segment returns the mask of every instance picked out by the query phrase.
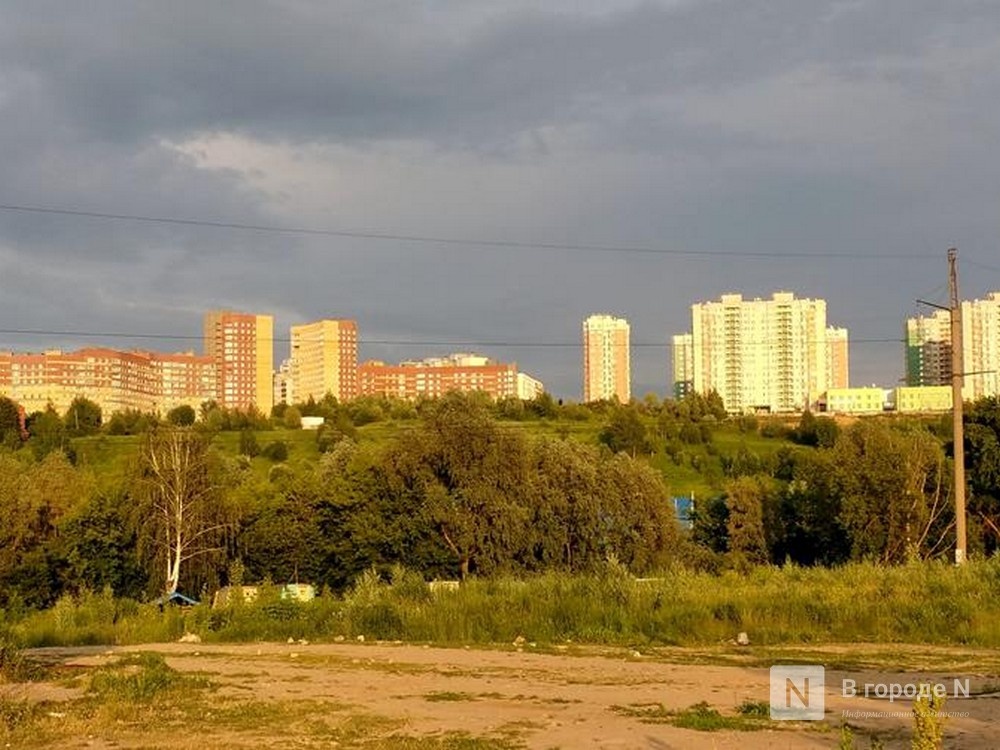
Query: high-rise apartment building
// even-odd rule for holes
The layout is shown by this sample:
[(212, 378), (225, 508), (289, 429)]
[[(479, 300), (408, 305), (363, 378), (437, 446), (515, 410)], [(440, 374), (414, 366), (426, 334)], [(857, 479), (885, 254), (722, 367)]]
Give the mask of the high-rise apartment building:
[(630, 329), (627, 320), (600, 313), (589, 317), (583, 323), (583, 402), (607, 400), (617, 397), (620, 402), (627, 403), (630, 399), (630, 358), (629, 341)]
[(693, 338), (691, 334), (677, 334), (672, 336), (672, 373), (673, 393), (674, 399), (681, 399), (693, 392)]
[(291, 327), (291, 375), (295, 397), (298, 401), (303, 402), (311, 398), (318, 401), (329, 393), (342, 402), (358, 396), (358, 331), (356, 322), (352, 320), (321, 320)]
[(294, 384), (292, 374), (292, 363), (291, 359), (285, 359), (274, 374), (273, 389), (274, 404), (284, 403), (289, 405), (295, 403)]
[(826, 385), (828, 389), (845, 389), (849, 387), (849, 342), (847, 329), (842, 327), (828, 327), (826, 333), (827, 361), (827, 368)]
[(215, 363), (216, 369), (218, 403), (225, 408), (246, 409), (254, 407), (268, 414), (273, 403), (273, 316), (217, 310), (206, 313), (204, 317), (204, 353)]
[(544, 387), (539, 380), (520, 380), (516, 364), (496, 362), (486, 357), (473, 354), (460, 353), (441, 358), (431, 358), (392, 365), (379, 361), (364, 362), (358, 369), (360, 395), (381, 395), (410, 400), (420, 397), (437, 398), (451, 391), (484, 392), (494, 399), (520, 396), (521, 392), (531, 392), (533, 398)]
[[(963, 400), (974, 400), (987, 396), (1000, 396), (1000, 291), (987, 294), (986, 298), (962, 302), (962, 339)], [(938, 309), (933, 314), (908, 319), (906, 323), (906, 385), (917, 386), (950, 385), (952, 373), (952, 345), (950, 312)]]
[(715, 390), (722, 398), (727, 410), (733, 413), (752, 411), (795, 412), (812, 406), (819, 395), (830, 388), (847, 386), (847, 333), (845, 329), (827, 328), (825, 300), (798, 299), (790, 292), (778, 292), (769, 299), (744, 300), (741, 294), (723, 294), (719, 301), (697, 303), (692, 306), (691, 359), (693, 389), (700, 394)]
[(908, 386), (931, 386), (950, 385), (952, 372), (951, 323), (950, 313), (945, 310), (935, 310), (931, 315), (909, 318), (906, 322), (906, 382)]

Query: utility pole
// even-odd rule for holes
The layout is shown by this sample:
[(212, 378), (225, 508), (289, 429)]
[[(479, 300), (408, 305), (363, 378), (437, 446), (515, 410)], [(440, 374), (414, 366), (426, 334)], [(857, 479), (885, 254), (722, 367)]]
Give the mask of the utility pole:
[(955, 500), (956, 534), (955, 565), (962, 565), (966, 560), (967, 554), (966, 491), (964, 460), (963, 391), (964, 375), (961, 302), (959, 298), (957, 272), (957, 248), (949, 248), (948, 253), (950, 302), (948, 307), (918, 299), (917, 302), (934, 308), (950, 311), (952, 402), (953, 430), (953, 455), (954, 463), (953, 492)]
[(955, 563), (960, 566), (965, 562), (967, 549), (966, 509), (964, 455), (963, 402), (962, 394), (963, 382), (963, 348), (961, 306), (958, 289), (957, 266), (957, 248), (949, 248), (948, 253), (951, 325), (952, 367), (954, 490), (955, 503), (956, 533)]

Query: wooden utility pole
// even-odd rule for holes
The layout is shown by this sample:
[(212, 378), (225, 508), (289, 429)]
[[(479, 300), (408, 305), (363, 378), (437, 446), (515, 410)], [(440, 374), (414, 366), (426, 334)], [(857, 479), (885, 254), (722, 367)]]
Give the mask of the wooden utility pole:
[(961, 303), (959, 298), (957, 272), (957, 249), (951, 247), (948, 251), (951, 324), (953, 425), (954, 488), (955, 505), (956, 533), (955, 563), (960, 566), (965, 562), (967, 554), (966, 506), (965, 487), (963, 411), (963, 400), (962, 393), (964, 378)]

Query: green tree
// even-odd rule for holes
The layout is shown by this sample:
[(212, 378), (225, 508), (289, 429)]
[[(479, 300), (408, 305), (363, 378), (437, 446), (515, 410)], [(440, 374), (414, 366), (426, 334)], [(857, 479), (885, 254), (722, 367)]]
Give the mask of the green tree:
[(240, 544), (247, 571), (253, 580), (270, 579), (281, 582), (301, 581), (330, 583), (330, 577), (327, 573), (329, 538), (324, 531), (323, 491), (316, 481), (313, 473), (305, 472), (292, 477), (280, 485), (271, 484), (254, 490), (252, 511), (245, 520), (240, 536)]
[(73, 467), (62, 453), (53, 452), (36, 464), (26, 455), (0, 455), (0, 605), (14, 593), (30, 606), (44, 606), (52, 603), (60, 593), (62, 560), (59, 544), (59, 528), (61, 521), (77, 504), (86, 502), (92, 490), (92, 479)]
[(148, 577), (138, 557), (136, 527), (131, 514), (132, 498), (125, 494), (107, 492), (93, 494), (86, 502), (79, 504), (62, 523), (60, 531), (69, 569), (67, 575), (74, 586), (95, 591), (110, 587), (116, 596), (140, 598), (146, 589)]
[(20, 412), (17, 404), (7, 397), (0, 396), (0, 443), (6, 443), (13, 440), (19, 443), (21, 438)]
[(68, 434), (62, 419), (50, 404), (45, 411), (33, 414), (28, 421), (29, 445), (37, 460), (55, 451), (61, 451), (72, 458)]
[(608, 422), (600, 434), (600, 440), (614, 452), (626, 452), (634, 458), (637, 454), (649, 452), (650, 448), (645, 423), (636, 409), (631, 407), (624, 407), (613, 410)]
[(850, 537), (853, 558), (873, 558), (885, 562), (900, 562), (912, 554), (924, 557), (943, 554), (953, 536), (954, 516), (948, 491), (948, 474), (942, 445), (926, 430), (894, 428), (878, 421), (864, 421), (853, 425), (842, 433), (832, 451), (834, 474), (833, 490), (841, 497), (840, 520)]
[(987, 397), (979, 400), (969, 405), (965, 412), (965, 461), (970, 494), (968, 505), (970, 520), (970, 529), (975, 526), (983, 540), (984, 552), (991, 554), (1000, 549), (1000, 397)]
[(793, 433), (793, 439), (800, 444), (814, 447), (818, 445), (817, 419), (810, 410), (806, 409), (801, 415), (797, 429)]
[(287, 444), (283, 441), (279, 440), (269, 442), (259, 453), (265, 458), (273, 462), (282, 462), (287, 460), (289, 452)]
[(196, 413), (192, 406), (186, 404), (182, 404), (171, 409), (167, 414), (167, 420), (170, 425), (181, 427), (190, 426), (194, 424), (196, 420)]
[(726, 484), (727, 534), (729, 552), (738, 563), (762, 564), (768, 561), (768, 548), (764, 528), (764, 505), (768, 492), (767, 477), (738, 477)]
[(782, 467), (777, 473), (785, 482), (780, 494), (775, 545), (772, 557), (776, 560), (790, 559), (798, 564), (809, 565), (819, 564), (834, 565), (845, 562), (851, 555), (850, 539), (841, 519), (841, 496), (836, 487), (836, 469), (832, 452), (827, 450), (813, 451), (799, 449), (784, 453), (780, 458)]
[(284, 426), (289, 429), (300, 429), (302, 426), (302, 415), (296, 406), (289, 406), (284, 412), (282, 419)]
[(77, 396), (71, 403), (63, 419), (69, 437), (78, 437), (96, 434), (100, 430), (102, 422), (101, 407), (94, 402), (82, 396)]
[(133, 409), (129, 409), (113, 413), (102, 429), (109, 435), (133, 435), (142, 434), (155, 425), (158, 420), (156, 415), (149, 414)]
[(239, 449), (239, 454), (249, 458), (253, 458), (260, 454), (260, 448), (254, 431), (250, 429), (245, 429), (240, 432)]
[(419, 441), (424, 465), (431, 470), (425, 477), (423, 500), (431, 522), (458, 560), (460, 576), (467, 577), (473, 564), (483, 573), (502, 568), (512, 549), (523, 543), (526, 533), (526, 512), (516, 500), (517, 495), (530, 481), (523, 441), (515, 434), (498, 428), (489, 416), (486, 405), (474, 396), (455, 393), (442, 398), (427, 414), (423, 428), (413, 435)]

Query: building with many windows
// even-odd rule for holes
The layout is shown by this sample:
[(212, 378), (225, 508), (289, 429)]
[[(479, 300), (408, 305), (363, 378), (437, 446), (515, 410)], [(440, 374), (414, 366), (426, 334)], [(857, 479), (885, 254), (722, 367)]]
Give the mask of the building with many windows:
[(630, 328), (627, 320), (599, 313), (584, 320), (582, 328), (583, 342), (583, 401), (588, 402), (616, 398), (623, 403), (630, 401)]
[(892, 399), (892, 405), (895, 411), (902, 413), (937, 413), (950, 411), (952, 407), (952, 389), (950, 385), (942, 386), (901, 386), (894, 389)]
[(811, 408), (821, 394), (833, 388), (848, 387), (847, 330), (842, 328), (827, 328), (825, 300), (797, 299), (791, 292), (777, 292), (769, 299), (746, 300), (739, 294), (725, 294), (717, 301), (697, 303), (692, 306), (692, 326), (690, 345), (690, 371), (693, 390), (700, 393), (717, 392), (730, 413), (759, 412), (789, 413)]
[(495, 399), (519, 396), (519, 387), (536, 395), (536, 388), (543, 388), (540, 382), (534, 379), (519, 381), (517, 365), (513, 363), (500, 363), (483, 356), (459, 352), (445, 357), (403, 362), (397, 365), (376, 361), (363, 362), (358, 369), (360, 395), (382, 395), (410, 400), (420, 397), (437, 398), (451, 391), (483, 392)]
[[(962, 338), (963, 400), (976, 400), (983, 397), (1000, 395), (1000, 292), (993, 291), (984, 298), (961, 302)], [(951, 384), (952, 370), (952, 344), (950, 311), (937, 309), (933, 314), (906, 319), (906, 380), (908, 386), (942, 386)]]
[(671, 348), (672, 358), (672, 371), (673, 395), (675, 399), (681, 399), (693, 392), (693, 339), (691, 333), (673, 335)]
[(951, 316), (948, 310), (935, 310), (931, 315), (908, 318), (906, 322), (906, 384), (912, 387), (950, 385), (952, 369), (951, 327)]
[(290, 360), (292, 387), (296, 399), (301, 403), (312, 398), (317, 402), (329, 393), (341, 401), (353, 399), (358, 395), (358, 327), (354, 320), (331, 320), (327, 319), (291, 327)]
[(273, 317), (225, 310), (215, 310), (205, 314), (203, 323), (204, 353), (215, 365), (217, 401), (221, 407), (240, 409), (256, 408), (268, 414), (273, 402)]
[(180, 405), (189, 405), (196, 409), (202, 402), (216, 398), (215, 366), (211, 359), (188, 353), (170, 354), (142, 351), (124, 351), (96, 347), (70, 352), (52, 350), (41, 353), (0, 352), (0, 394), (9, 397), (30, 413), (43, 410), (50, 405), (60, 413), (65, 412), (75, 398), (82, 396), (98, 404), (105, 415), (128, 410), (136, 410), (149, 413), (164, 413)]
[(541, 396), (544, 392), (544, 386), (543, 382), (523, 372), (518, 372), (516, 380), (516, 397), (525, 401), (531, 401)]
[(877, 386), (869, 387), (831, 388), (819, 397), (817, 406), (819, 411), (830, 414), (852, 415), (873, 414), (882, 413), (891, 402), (889, 394), (886, 390)]

